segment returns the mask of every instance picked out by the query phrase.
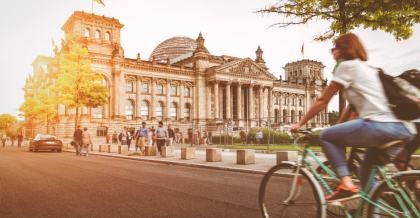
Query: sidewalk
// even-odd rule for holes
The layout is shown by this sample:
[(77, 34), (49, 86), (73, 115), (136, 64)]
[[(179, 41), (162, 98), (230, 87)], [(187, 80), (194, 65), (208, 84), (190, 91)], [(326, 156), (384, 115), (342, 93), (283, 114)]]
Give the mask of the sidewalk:
[[(90, 155), (97, 155), (116, 158), (122, 158), (132, 160), (153, 162), (186, 166), (213, 169), (259, 174), (263, 174), (269, 170), (272, 167), (276, 165), (276, 154), (269, 154), (255, 153), (255, 164), (241, 165), (236, 164), (236, 151), (230, 150), (222, 151), (222, 162), (206, 162), (206, 152), (205, 147), (197, 147), (196, 152), (196, 158), (188, 160), (181, 160), (181, 151), (180, 147), (175, 147), (174, 157), (161, 157), (160, 155), (154, 156), (147, 156), (131, 155), (136, 152), (131, 149), (128, 154), (117, 154), (118, 145), (111, 145), (111, 153), (103, 152), (99, 152), (99, 146), (97, 145), (93, 147), (94, 151), (90, 151)], [(64, 146), (64, 151), (75, 152), (74, 148)], [(326, 159), (323, 157), (318, 157), (322, 160)]]

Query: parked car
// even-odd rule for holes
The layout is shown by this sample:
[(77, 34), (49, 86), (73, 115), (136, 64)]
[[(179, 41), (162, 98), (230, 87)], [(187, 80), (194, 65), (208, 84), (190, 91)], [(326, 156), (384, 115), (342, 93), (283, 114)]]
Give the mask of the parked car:
[(34, 152), (47, 150), (60, 152), (62, 151), (63, 143), (61, 140), (57, 139), (57, 137), (52, 135), (44, 134), (37, 134), (35, 138), (34, 139), (30, 141), (29, 147), (29, 151), (34, 151)]

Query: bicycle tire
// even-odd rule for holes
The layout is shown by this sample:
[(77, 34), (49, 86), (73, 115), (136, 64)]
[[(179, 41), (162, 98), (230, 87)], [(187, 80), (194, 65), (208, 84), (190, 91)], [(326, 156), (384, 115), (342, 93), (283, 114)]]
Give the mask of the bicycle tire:
[[(420, 212), (420, 171), (406, 171), (402, 173), (394, 175), (392, 178), (407, 194), (412, 202), (415, 206), (417, 210), (416, 212), (410, 208), (409, 211), (412, 217), (418, 217)], [(392, 194), (399, 194), (392, 191), (385, 182), (381, 182), (371, 195), (371, 199), (373, 202), (377, 202), (380, 200), (391, 206), (392, 206), (393, 210), (398, 210), (400, 214), (402, 209), (398, 203), (396, 199)], [(372, 204), (368, 204), (366, 207), (367, 213), (367, 217), (392, 217), (384, 212), (378, 207)], [(402, 215), (398, 217), (404, 217), (403, 213)]]
[[(297, 168), (293, 165), (284, 163), (283, 164), (277, 165), (271, 168), (264, 176), (261, 182), (259, 190), (259, 205), (262, 216), (266, 218), (273, 217), (321, 217), (325, 214), (322, 209), (320, 196), (315, 186), (307, 174), (304, 170), (300, 170), (299, 175), (297, 178), (297, 185), (294, 193), (290, 194), (291, 186), (294, 176), (282, 174), (280, 173), (296, 173)], [(284, 202), (289, 196), (293, 196), (290, 202)], [(292, 206), (296, 207), (291, 210), (287, 210)], [(304, 192), (304, 196), (300, 195)], [(286, 215), (287, 212), (291, 213)]]

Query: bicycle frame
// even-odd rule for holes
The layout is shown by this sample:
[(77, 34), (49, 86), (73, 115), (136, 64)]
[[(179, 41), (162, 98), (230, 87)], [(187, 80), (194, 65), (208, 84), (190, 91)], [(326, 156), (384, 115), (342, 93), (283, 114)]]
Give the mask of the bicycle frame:
[[(326, 193), (331, 194), (333, 191), (326, 181), (312, 166), (308, 159), (308, 157), (312, 158), (333, 180), (339, 181), (335, 173), (331, 169), (324, 165), (322, 161), (317, 158), (315, 153), (310, 148), (310, 144), (305, 144), (302, 153), (302, 160), (296, 162), (296, 173), (293, 180), (292, 185), (288, 199), (285, 200), (284, 203), (294, 199), (298, 193), (296, 191), (297, 178), (301, 169), (303, 169), (311, 174), (311, 175)], [(371, 171), (368, 181), (370, 185), (375, 178), (375, 176), (379, 174), (383, 179), (382, 183), (384, 183), (392, 190), (394, 190), (394, 195), (399, 205), (403, 210), (404, 215), (411, 218), (409, 208), (415, 213), (416, 217), (420, 217), (419, 212), (407, 194), (399, 184), (395, 182), (387, 171), (385, 167), (379, 166), (375, 166)], [(362, 215), (363, 209), (366, 204), (371, 204), (380, 209), (389, 215), (398, 218), (397, 210), (384, 202), (374, 202), (369, 198), (373, 195), (375, 188), (369, 186), (360, 191), (361, 200), (356, 210), (355, 217), (359, 217)], [(349, 218), (354, 217), (344, 208), (345, 215)], [(372, 189), (369, 195), (367, 191)]]

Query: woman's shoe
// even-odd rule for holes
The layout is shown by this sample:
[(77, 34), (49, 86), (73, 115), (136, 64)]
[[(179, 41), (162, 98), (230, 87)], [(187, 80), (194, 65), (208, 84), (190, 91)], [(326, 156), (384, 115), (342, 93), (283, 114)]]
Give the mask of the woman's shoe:
[(351, 199), (359, 197), (359, 192), (358, 188), (354, 187), (355, 188), (349, 188), (342, 185), (339, 185), (333, 193), (325, 197), (326, 200), (328, 201), (332, 201), (337, 200), (342, 201)]

